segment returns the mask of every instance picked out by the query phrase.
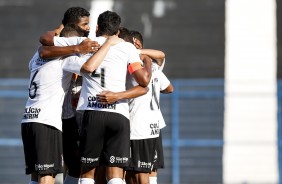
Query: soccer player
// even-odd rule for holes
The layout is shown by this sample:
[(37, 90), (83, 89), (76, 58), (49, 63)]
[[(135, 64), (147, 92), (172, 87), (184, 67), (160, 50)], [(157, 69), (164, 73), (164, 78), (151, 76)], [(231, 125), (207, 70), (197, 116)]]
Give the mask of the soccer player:
[[(53, 37), (58, 36), (61, 30), (64, 26), (69, 25), (73, 25), (83, 33), (81, 36), (88, 37), (90, 29), (89, 23), (89, 19), (90, 13), (83, 8), (79, 7), (72, 7), (67, 9), (65, 13), (61, 24), (58, 29), (46, 33), (40, 37), (40, 42), (44, 44), (50, 46), (43, 46), (40, 50), (40, 56), (45, 59), (65, 56), (71, 54), (82, 54), (90, 52), (96, 51), (99, 46), (98, 42), (92, 42), (87, 41), (82, 42), (79, 46), (59, 47), (54, 47)], [(77, 183), (80, 175), (80, 160), (78, 144), (79, 139), (78, 124), (79, 123), (77, 120), (80, 113), (75, 112), (76, 107), (72, 107), (72, 85), (77, 83), (75, 79), (74, 79), (67, 94), (66, 94), (63, 106), (63, 110), (62, 119), (63, 125), (62, 129), (63, 135), (63, 154), (65, 167), (64, 176), (64, 183)], [(79, 49), (73, 47), (79, 47), (83, 48)]]
[[(120, 100), (112, 104), (104, 104), (97, 101), (96, 95), (105, 90), (115, 91), (116, 92), (125, 90), (125, 82), (127, 69), (140, 86), (146, 87), (150, 81), (151, 75), (151, 63), (147, 62), (143, 67), (136, 48), (131, 44), (127, 42), (122, 42), (112, 46), (101, 65), (91, 74), (83, 74), (83, 80), (82, 89), (77, 110), (85, 110), (83, 120), (80, 144), (82, 170), (82, 174), (80, 180), (80, 184), (93, 184), (95, 168), (102, 164), (106, 166), (106, 178), (109, 184), (113, 184), (122, 183), (123, 175), (123, 168), (128, 166), (130, 151), (130, 141), (129, 112), (127, 100)], [(98, 42), (102, 45), (108, 36), (117, 34), (121, 21), (121, 17), (114, 12), (106, 11), (99, 15), (98, 20), (98, 24), (96, 33)]]
[(62, 134), (63, 148), (64, 170), (64, 183), (67, 184), (77, 184), (79, 179), (80, 173), (80, 164), (79, 147), (78, 149), (79, 141), (79, 129), (76, 115), (76, 107), (73, 107), (73, 93), (75, 88), (73, 87), (76, 85), (77, 81), (76, 82), (78, 74), (74, 74), (73, 73), (71, 82), (68, 91), (65, 96), (64, 103), (63, 101), (62, 118)]
[[(30, 76), (29, 91), (29, 95), (23, 116), (21, 128), (24, 150), (26, 166), (26, 174), (31, 174), (31, 179), (30, 184), (34, 184), (38, 183), (43, 184), (54, 184), (56, 175), (63, 172), (62, 161), (63, 163), (62, 152), (62, 124), (61, 117), (63, 100), (70, 83), (72, 73), (89, 72), (89, 73), (93, 72), (102, 61), (111, 46), (121, 41), (122, 40), (114, 36), (109, 38), (96, 54), (92, 56), (87, 60), (78, 58), (77, 56), (73, 56), (63, 59), (46, 60), (39, 57), (39, 52), (37, 51), (29, 63)], [(66, 35), (71, 32), (74, 28), (66, 26), (62, 32), (62, 35)], [(78, 34), (79, 30), (75, 29)]]
[[(83, 37), (88, 37), (90, 29), (89, 23), (89, 19), (90, 13), (86, 10), (84, 8), (78, 7), (70, 7), (64, 14), (64, 16), (61, 25), (53, 31), (49, 31), (41, 36), (40, 39), (40, 43), (42, 43), (43, 47), (41, 47), (40, 53), (40, 57), (47, 59), (48, 58), (54, 58), (71, 55), (72, 54), (86, 54), (90, 52), (96, 52), (100, 46), (96, 41), (92, 41), (86, 40), (79, 45), (74, 45), (66, 47), (54, 47), (54, 36), (59, 36), (60, 32), (66, 24), (72, 24), (77, 26), (84, 32)], [(47, 46), (52, 46), (50, 47)]]
[[(152, 76), (150, 84), (148, 87), (148, 93), (142, 96), (130, 100), (130, 110), (131, 140), (132, 162), (126, 172), (126, 179), (127, 183), (136, 183), (138, 184), (149, 183), (149, 176), (151, 173), (152, 169), (156, 170), (160, 164), (163, 168), (163, 162), (162, 147), (160, 133), (160, 129), (165, 126), (159, 105), (159, 99), (160, 91), (167, 93), (171, 93), (173, 90), (173, 86), (161, 71), (159, 66), (155, 63), (152, 63)], [(141, 55), (142, 60), (147, 59), (149, 56), (155, 60), (160, 64), (164, 64), (164, 53), (161, 51), (150, 49), (143, 49), (143, 41), (142, 36), (139, 32), (133, 31), (129, 33), (127, 29), (124, 28), (120, 30), (120, 36), (126, 40), (132, 42), (137, 48), (142, 49), (141, 52), (148, 54), (146, 55)], [(112, 103), (118, 99), (125, 97), (127, 98), (127, 91), (116, 93), (105, 91), (98, 95), (101, 102)], [(128, 80), (131, 93), (139, 89), (131, 88), (136, 85), (135, 81), (129, 76)], [(156, 183), (156, 176), (154, 178), (150, 178), (150, 184), (155, 179)]]
[[(131, 31), (131, 35), (133, 38), (133, 43), (137, 48), (142, 49), (140, 53), (146, 55), (150, 57), (159, 65), (158, 70), (162, 71), (164, 67), (165, 63), (165, 54), (161, 51), (150, 49), (144, 49), (143, 46), (143, 39), (141, 34), (137, 31)], [(164, 168), (164, 160), (163, 151), (162, 138), (161, 129), (166, 126), (161, 113), (161, 119), (163, 123), (160, 127), (160, 131), (159, 136), (157, 139), (157, 159), (158, 160), (154, 161), (154, 165), (152, 171), (149, 176), (149, 180), (150, 184), (157, 184), (157, 169), (162, 168)], [(172, 93), (173, 91), (173, 86), (171, 83), (165, 89), (161, 89), (161, 93), (165, 94)]]
[[(103, 90), (121, 91), (125, 89), (125, 79), (127, 68), (136, 79), (142, 86), (147, 86), (151, 76), (151, 63), (146, 63), (144, 69), (141, 65), (141, 61), (136, 49), (133, 45), (126, 42), (123, 42), (111, 48), (101, 66), (92, 74), (83, 74), (83, 84), (80, 98), (78, 106), (78, 110), (86, 110), (84, 116), (82, 133), (83, 139), (80, 141), (82, 158), (82, 173), (80, 181), (82, 183), (94, 183), (94, 176), (95, 168), (100, 165), (100, 161), (106, 166), (107, 180), (111, 183), (119, 182), (123, 177), (123, 167), (128, 165), (129, 149), (129, 133), (128, 106), (127, 101), (122, 101), (106, 106), (96, 102), (96, 94), (101, 92)], [(98, 19), (97, 40), (102, 46), (107, 37), (118, 33), (120, 22), (120, 18), (115, 12), (106, 11), (100, 15)], [(58, 38), (56, 39), (61, 43), (66, 42), (65, 45), (70, 45), (68, 39)], [(96, 154), (93, 156), (89, 156), (85, 153)], [(100, 115), (110, 118), (99, 118)], [(116, 129), (118, 127), (118, 131), (110, 132)], [(105, 122), (105, 130), (102, 128)], [(92, 115), (97, 115), (97, 117), (92, 117)], [(95, 125), (95, 128), (90, 127)]]

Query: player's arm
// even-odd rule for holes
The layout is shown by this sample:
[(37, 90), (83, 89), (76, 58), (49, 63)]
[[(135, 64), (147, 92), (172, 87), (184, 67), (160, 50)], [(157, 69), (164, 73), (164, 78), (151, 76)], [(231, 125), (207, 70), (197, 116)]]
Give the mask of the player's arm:
[(151, 77), (152, 71), (151, 73), (152, 63), (152, 59), (147, 56), (143, 56), (145, 57), (142, 59), (144, 64), (144, 68), (139, 62), (133, 63), (128, 66), (128, 69), (130, 73), (134, 78), (139, 85), (143, 87), (145, 87), (149, 84)]
[(173, 92), (174, 90), (173, 85), (170, 83), (168, 87), (165, 89), (161, 91), (160, 92), (164, 94), (168, 94)]
[(59, 36), (60, 34), (60, 33), (64, 27), (62, 23), (59, 27), (51, 31), (47, 31), (47, 32), (40, 36), (39, 40), (42, 45), (48, 46), (52, 46), (54, 45), (54, 41), (53, 40), (54, 36)]
[(165, 57), (165, 53), (159, 50), (149, 49), (141, 49), (140, 52), (140, 54), (146, 55), (155, 60), (160, 67), (164, 61)]
[(138, 97), (147, 93), (148, 90), (147, 87), (136, 86), (132, 88), (122, 92), (118, 92), (104, 91), (99, 94), (96, 95), (98, 99), (99, 102), (110, 104), (115, 102), (119, 100), (125, 99), (129, 99)]
[(54, 37), (60, 35), (60, 33), (64, 27), (62, 24), (59, 27), (52, 31), (49, 31), (40, 36), (39, 42), (43, 45), (39, 50), (39, 54), (41, 58), (45, 59), (49, 59), (67, 56), (74, 54), (80, 53), (81, 54), (85, 54), (91, 52), (95, 52), (99, 49), (100, 45), (95, 40), (90, 43), (90, 40), (83, 42), (79, 45), (70, 46), (62, 47), (55, 47), (54, 44)]
[(97, 52), (93, 55), (83, 64), (81, 68), (81, 72), (90, 73), (94, 72), (98, 67), (101, 64), (110, 48), (110, 46), (114, 45), (120, 42), (124, 41), (124, 40), (115, 35), (114, 36), (110, 36), (107, 40)]
[(56, 58), (61, 57), (68, 56), (70, 55), (79, 53), (80, 54), (85, 54), (90, 52), (94, 52), (98, 50), (99, 46), (99, 45), (96, 41), (92, 41), (89, 39), (84, 39), (79, 45), (67, 46), (63, 47), (57, 46), (41, 46), (39, 49), (39, 54), (41, 58), (46, 59)]
[(174, 90), (174, 89), (172, 84), (162, 71), (159, 70), (159, 76), (160, 88), (160, 92), (164, 94), (172, 93)]

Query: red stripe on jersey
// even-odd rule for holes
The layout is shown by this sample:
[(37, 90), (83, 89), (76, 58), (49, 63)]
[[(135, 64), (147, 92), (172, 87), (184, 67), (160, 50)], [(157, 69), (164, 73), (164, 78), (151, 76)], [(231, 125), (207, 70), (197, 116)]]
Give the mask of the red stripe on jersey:
[(132, 63), (128, 65), (128, 70), (131, 75), (134, 71), (144, 68), (143, 67), (140, 62), (134, 62), (136, 63)]

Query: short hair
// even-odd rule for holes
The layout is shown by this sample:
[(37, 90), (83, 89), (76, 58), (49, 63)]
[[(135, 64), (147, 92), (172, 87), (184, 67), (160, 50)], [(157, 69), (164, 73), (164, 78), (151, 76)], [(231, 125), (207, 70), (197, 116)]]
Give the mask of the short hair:
[(89, 17), (90, 15), (90, 13), (85, 9), (81, 7), (72, 7), (68, 9), (64, 14), (64, 16), (62, 22), (63, 25), (70, 24), (74, 24), (78, 23), (78, 22), (81, 17), (86, 17), (84, 16)]
[(133, 39), (132, 35), (131, 35), (129, 30), (128, 29), (124, 27), (120, 27), (119, 29), (119, 33), (118, 37), (122, 38), (123, 39), (128, 42), (132, 43), (133, 45)]
[(74, 24), (67, 24), (67, 26), (66, 24), (60, 33), (60, 36), (63, 37), (81, 36), (85, 35), (84, 34), (84, 31), (76, 25)]
[(133, 38), (134, 38), (138, 39), (141, 43), (143, 46), (143, 38), (141, 33), (137, 31), (133, 30), (134, 31), (130, 31), (130, 33), (132, 37)]
[(117, 34), (121, 23), (121, 19), (119, 15), (117, 13), (109, 11), (104, 11), (106, 12), (101, 13), (98, 18), (97, 22), (98, 28), (97, 35), (104, 35), (111, 36)]

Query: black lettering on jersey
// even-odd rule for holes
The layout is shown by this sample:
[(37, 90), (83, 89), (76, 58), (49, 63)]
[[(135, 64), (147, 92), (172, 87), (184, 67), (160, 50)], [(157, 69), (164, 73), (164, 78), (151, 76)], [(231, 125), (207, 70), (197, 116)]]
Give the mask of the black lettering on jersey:
[(37, 114), (42, 110), (39, 108), (32, 108), (30, 107), (25, 109), (25, 113), (37, 113)]
[(91, 77), (95, 78), (99, 78), (100, 80), (100, 84), (102, 87), (106, 87), (105, 78), (105, 68), (101, 68), (100, 71), (101, 73), (100, 74), (95, 72), (97, 72), (95, 69), (95, 71), (91, 73)]
[(158, 135), (160, 133), (159, 124), (160, 123), (151, 123), (150, 125), (151, 131), (151, 135)]
[(151, 131), (151, 135), (158, 135), (160, 133), (160, 129), (152, 129)]
[(30, 108), (26, 108), (23, 116), (23, 119), (37, 119), (41, 110), (40, 108), (34, 108), (28, 107)]
[(94, 96), (88, 96), (88, 101), (97, 101), (97, 98)]
[(32, 100), (33, 99), (36, 97), (36, 93), (38, 88), (37, 84), (34, 82), (34, 80), (38, 72), (38, 69), (34, 74), (31, 80), (29, 88), (29, 96)]
[(102, 87), (106, 87), (105, 82), (105, 68), (101, 68), (101, 85)]
[(93, 108), (108, 109), (116, 109), (116, 104), (104, 104), (97, 102), (90, 101), (90, 103), (89, 101), (87, 107)]
[(50, 61), (51, 60), (40, 58), (40, 57), (35, 60), (36, 65), (40, 66), (45, 64), (46, 63)]
[(91, 77), (100, 77), (102, 75), (97, 73), (96, 74), (96, 70), (91, 73)]
[(37, 119), (39, 114), (24, 114), (23, 119)]

